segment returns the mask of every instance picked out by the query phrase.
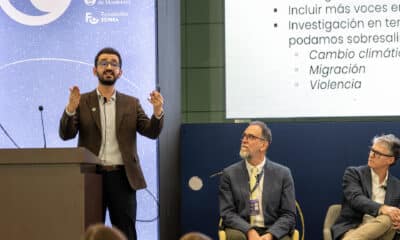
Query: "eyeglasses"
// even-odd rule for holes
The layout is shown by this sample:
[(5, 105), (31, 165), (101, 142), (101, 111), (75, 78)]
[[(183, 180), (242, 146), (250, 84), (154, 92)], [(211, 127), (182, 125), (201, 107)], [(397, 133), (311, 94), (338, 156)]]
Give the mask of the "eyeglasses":
[(109, 65), (113, 68), (119, 68), (120, 66), (121, 65), (117, 62), (101, 61), (100, 61), (96, 64), (99, 66), (103, 67), (107, 67)]
[(370, 153), (372, 153), (376, 156), (379, 157), (383, 156), (388, 157), (394, 157), (394, 156), (389, 154), (385, 154), (376, 150), (371, 147), (369, 147)]
[(248, 140), (252, 140), (250, 141), (258, 139), (264, 141), (265, 141), (267, 140), (261, 137), (258, 137), (252, 134), (247, 134), (243, 133), (241, 137), (242, 140), (246, 139)]

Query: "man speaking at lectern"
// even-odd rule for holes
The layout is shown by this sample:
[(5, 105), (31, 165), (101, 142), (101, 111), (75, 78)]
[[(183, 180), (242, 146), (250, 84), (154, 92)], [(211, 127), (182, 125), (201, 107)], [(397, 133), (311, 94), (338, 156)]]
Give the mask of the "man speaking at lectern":
[(105, 218), (105, 213), (108, 208), (112, 224), (124, 232), (129, 240), (137, 240), (135, 224), (136, 218), (136, 190), (146, 188), (146, 183), (139, 162), (136, 143), (136, 132), (153, 139), (157, 138), (161, 131), (163, 123), (163, 98), (158, 91), (152, 91), (148, 100), (153, 106), (153, 114), (151, 118), (147, 116), (142, 108), (138, 99), (118, 92), (115, 88), (115, 83), (122, 74), (122, 61), (119, 52), (112, 48), (104, 48), (97, 53), (94, 63), (93, 73), (98, 79), (98, 85), (95, 90), (81, 95), (78, 86), (73, 86), (70, 90), (69, 101), (60, 121), (59, 134), (62, 140), (73, 139), (79, 131), (78, 146), (85, 147), (97, 156), (103, 162), (99, 170), (103, 176), (103, 222)]

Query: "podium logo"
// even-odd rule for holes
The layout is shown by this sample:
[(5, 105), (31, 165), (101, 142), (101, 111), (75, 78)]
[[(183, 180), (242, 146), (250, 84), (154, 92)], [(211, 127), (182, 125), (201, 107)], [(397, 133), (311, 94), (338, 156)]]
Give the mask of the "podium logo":
[(86, 22), (94, 25), (95, 24), (99, 23), (100, 20), (94, 16), (93, 15), (91, 12), (86, 12), (85, 16), (85, 20)]
[(19, 23), (24, 25), (33, 26), (39, 26), (48, 24), (54, 21), (63, 15), (63, 14), (69, 6), (72, 0), (56, 0), (58, 1), (50, 0), (30, 0), (33, 6), (38, 10), (44, 13), (43, 15), (31, 15), (24, 13), (17, 9), (11, 4), (10, 0), (0, 0), (0, 6), (3, 10), (10, 18)]

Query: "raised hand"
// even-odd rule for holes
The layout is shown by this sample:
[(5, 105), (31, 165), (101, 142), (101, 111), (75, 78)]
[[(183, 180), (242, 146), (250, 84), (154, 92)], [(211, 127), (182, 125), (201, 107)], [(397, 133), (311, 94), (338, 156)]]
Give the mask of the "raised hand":
[(71, 113), (75, 112), (79, 105), (80, 97), (80, 90), (78, 86), (74, 86), (69, 89), (70, 91), (69, 101), (67, 107), (67, 111)]
[(158, 91), (155, 90), (150, 93), (150, 98), (149, 96), (148, 100), (153, 106), (153, 111), (155, 116), (160, 117), (163, 112), (163, 108), (164, 100), (162, 96)]

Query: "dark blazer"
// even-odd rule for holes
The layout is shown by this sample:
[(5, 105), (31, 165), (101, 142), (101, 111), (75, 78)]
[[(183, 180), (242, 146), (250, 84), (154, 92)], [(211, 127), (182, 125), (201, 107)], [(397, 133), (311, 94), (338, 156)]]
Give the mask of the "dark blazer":
[[(341, 239), (342, 235), (350, 229), (358, 227), (362, 222), (364, 213), (376, 217), (378, 214), (381, 204), (371, 200), (372, 192), (372, 186), (371, 171), (369, 167), (365, 165), (366, 166), (352, 167), (348, 167), (345, 171), (343, 178), (343, 196), (341, 213), (331, 229), (332, 231), (333, 239)], [(387, 186), (384, 204), (397, 207), (400, 207), (400, 180), (389, 174), (387, 182)]]
[[(271, 161), (267, 158), (264, 168), (264, 180), (262, 202), (265, 225), (270, 233), (276, 238), (279, 239), (286, 235), (290, 234), (293, 230), (295, 226), (295, 219), (296, 211), (294, 182), (290, 170), (286, 167)], [(249, 201), (250, 197), (249, 176), (244, 159), (243, 160), (224, 169), (220, 182), (219, 193), (220, 215), (222, 217), (224, 226), (230, 228), (239, 230), (246, 234), (251, 228), (249, 216)]]
[[(143, 110), (138, 99), (118, 92), (116, 92), (116, 135), (128, 179), (131, 187), (136, 190), (141, 189), (146, 187), (146, 183), (140, 166), (136, 143), (136, 132), (153, 139), (157, 138), (161, 131), (163, 123), (163, 117), (159, 120), (153, 116), (149, 119)], [(59, 132), (60, 137), (65, 140), (74, 138), (79, 131), (78, 145), (86, 148), (98, 156), (101, 145), (101, 129), (99, 105), (98, 96), (96, 90), (81, 95), (79, 106), (74, 116), (69, 116), (64, 112), (60, 121)]]

